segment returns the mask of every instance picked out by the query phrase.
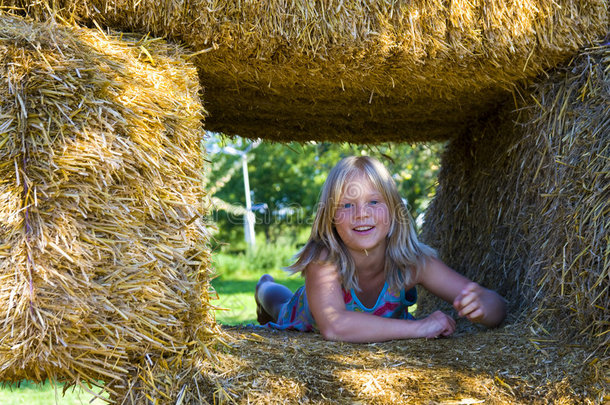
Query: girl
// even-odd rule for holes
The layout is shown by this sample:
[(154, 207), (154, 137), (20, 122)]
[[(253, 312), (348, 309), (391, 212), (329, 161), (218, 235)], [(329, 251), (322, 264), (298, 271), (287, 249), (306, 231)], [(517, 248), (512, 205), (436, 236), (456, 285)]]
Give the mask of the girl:
[(436, 258), (434, 250), (419, 241), (407, 210), (388, 171), (379, 161), (366, 156), (344, 158), (331, 171), (323, 187), (317, 212), (308, 242), (295, 257), (296, 261), (288, 270), (302, 273), (306, 284), (293, 294), (286, 286), (275, 283), (270, 275), (263, 275), (257, 285), (255, 295), (259, 323), (278, 329), (318, 330), (325, 339), (353, 342), (373, 342), (416, 337), (433, 338), (451, 335), (455, 330), (455, 320), (439, 310), (422, 319), (414, 319), (408, 312), (408, 306), (416, 302), (416, 285), (420, 285), (454, 306), (460, 316), (489, 327), (498, 326), (506, 316), (505, 302), (498, 294), (471, 281), (451, 269)]

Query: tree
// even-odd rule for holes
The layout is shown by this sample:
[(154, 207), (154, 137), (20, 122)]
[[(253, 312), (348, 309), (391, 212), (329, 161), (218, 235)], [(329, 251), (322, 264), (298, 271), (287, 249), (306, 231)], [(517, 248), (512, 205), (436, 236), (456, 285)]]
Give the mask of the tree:
[[(392, 173), (401, 194), (409, 203), (411, 213), (415, 217), (425, 210), (428, 200), (433, 196), (438, 168), (438, 155), (442, 145), (420, 145), (414, 146), (403, 144), (375, 146), (325, 143), (285, 144), (263, 142), (248, 153), (248, 163), (252, 204), (266, 204), (267, 209), (256, 212), (256, 232), (263, 231), (268, 242), (272, 242), (282, 235), (293, 241), (307, 234), (314, 216), (319, 193), (329, 171), (343, 156), (368, 154), (381, 160)], [(210, 155), (211, 167), (208, 184), (220, 186), (212, 190), (217, 198), (234, 205), (245, 206), (245, 201), (242, 172), (235, 167), (239, 164), (239, 157), (218, 153)], [(224, 211), (217, 211), (214, 218), (219, 228), (217, 239), (239, 245), (243, 239), (243, 217)], [(244, 150), (249, 142), (240, 138), (231, 139), (213, 136), (208, 142), (221, 146), (229, 142), (237, 149)]]

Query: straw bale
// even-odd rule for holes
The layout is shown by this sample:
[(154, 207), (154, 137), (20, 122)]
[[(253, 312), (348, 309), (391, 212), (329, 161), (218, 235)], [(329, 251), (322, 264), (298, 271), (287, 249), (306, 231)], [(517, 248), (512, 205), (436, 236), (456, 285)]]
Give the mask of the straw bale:
[[(183, 59), (184, 51), (159, 39), (36, 23), (0, 14), (0, 381), (56, 379), (90, 389), (102, 385), (112, 399), (176, 396), (182, 380), (194, 366), (191, 359), (208, 352), (217, 332), (208, 301), (210, 259), (207, 244), (208, 233), (202, 221), (206, 203), (202, 182), (201, 146), (203, 109), (198, 97), (199, 85), (195, 68)], [(170, 385), (164, 375), (174, 375)]]
[(473, 332), (461, 332), (447, 339), (417, 339), (371, 344), (354, 344), (324, 341), (318, 333), (280, 332), (250, 327), (224, 328), (232, 338), (230, 346), (217, 354), (222, 361), (214, 364), (208, 362), (204, 373), (196, 377), (198, 386), (208, 394), (202, 398), (209, 403), (266, 404), (304, 403), (327, 404), (443, 404), (448, 405), (471, 404), (594, 404), (603, 402), (603, 397), (591, 390), (580, 374), (573, 371), (588, 356), (585, 349), (569, 350), (557, 344), (547, 344), (543, 352), (531, 342), (532, 333), (523, 325), (514, 324), (500, 329)]
[[(512, 319), (526, 322), (539, 334), (541, 341), (561, 340), (577, 345), (586, 345), (589, 356), (577, 372), (587, 369), (596, 376), (591, 379), (607, 387), (610, 368), (610, 118), (610, 42), (585, 50), (566, 65), (552, 72), (522, 95), (518, 109), (508, 104), (502, 113), (480, 126), (473, 126), (469, 135), (450, 141), (444, 154), (436, 197), (428, 211), (424, 228), (424, 239), (438, 248), (441, 257), (458, 270), (489, 287), (496, 288), (508, 299)], [(422, 308), (426, 311), (437, 305), (429, 300)]]
[(425, 141), (444, 140), (467, 132), (469, 123), (484, 117), (506, 98), (518, 82), (530, 80), (573, 55), (579, 48), (606, 35), (609, 30), (608, 0), (526, 0), (514, 1), (480, 0), (469, 1), (387, 0), (262, 1), (96, 0), (44, 0), (35, 2), (14, 0), (2, 2), (7, 6), (16, 6), (43, 20), (54, 12), (64, 19), (163, 36), (190, 46), (205, 92), (205, 102), (211, 116), (206, 120), (207, 129), (252, 138), (287, 141), (325, 140), (376, 143), (387, 141)]

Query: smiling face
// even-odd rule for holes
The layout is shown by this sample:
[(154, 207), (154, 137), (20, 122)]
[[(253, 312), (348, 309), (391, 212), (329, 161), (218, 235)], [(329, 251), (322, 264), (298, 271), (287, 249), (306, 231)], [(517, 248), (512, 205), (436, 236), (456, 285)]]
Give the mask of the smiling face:
[(334, 224), (339, 236), (350, 251), (369, 254), (377, 249), (385, 251), (386, 243), (386, 237), (390, 229), (390, 217), (387, 203), (379, 191), (363, 173), (358, 173), (348, 178), (345, 183), (334, 216)]

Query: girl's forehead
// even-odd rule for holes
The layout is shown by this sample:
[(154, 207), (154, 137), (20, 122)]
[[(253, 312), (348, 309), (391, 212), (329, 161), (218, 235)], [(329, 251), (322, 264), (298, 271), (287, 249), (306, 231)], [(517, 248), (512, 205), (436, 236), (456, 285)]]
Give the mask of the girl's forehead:
[(371, 183), (369, 176), (365, 173), (361, 171), (355, 171), (348, 174), (345, 179), (345, 184), (352, 183)]
[(341, 190), (342, 195), (346, 194), (353, 195), (358, 193), (359, 191), (364, 193), (365, 192), (369, 193), (374, 192), (381, 192), (378, 188), (365, 173), (359, 171), (348, 175), (346, 178)]

